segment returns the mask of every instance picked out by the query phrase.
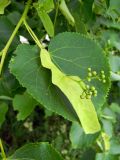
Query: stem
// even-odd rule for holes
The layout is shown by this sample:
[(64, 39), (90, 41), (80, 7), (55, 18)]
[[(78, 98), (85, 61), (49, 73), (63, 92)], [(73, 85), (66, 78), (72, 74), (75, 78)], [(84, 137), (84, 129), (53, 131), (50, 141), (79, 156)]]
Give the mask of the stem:
[(32, 1), (33, 0), (28, 0), (28, 1), (25, 8), (23, 13), (19, 21), (12, 34), (7, 43), (5, 47), (2, 51), (2, 54), (0, 66), (0, 76), (1, 74), (4, 63), (7, 52), (12, 42), (20, 27), (26, 17), (28, 11), (31, 3)]
[(0, 56), (2, 56), (2, 50), (0, 53)]
[(2, 140), (0, 138), (0, 147), (3, 160), (7, 160), (5, 152), (2, 144)]
[(112, 117), (105, 115), (102, 114), (101, 117), (109, 120), (113, 120), (113, 117)]
[(43, 49), (44, 47), (40, 42), (36, 35), (35, 34), (26, 21), (27, 20), (24, 20), (24, 24), (29, 33), (33, 39), (40, 49)]
[(0, 96), (0, 100), (8, 100), (12, 101), (13, 99), (13, 98), (6, 96), (2, 95), (4, 96)]
[(56, 11), (54, 21), (54, 29), (55, 31), (56, 22), (58, 14), (59, 2), (57, 2), (56, 5)]

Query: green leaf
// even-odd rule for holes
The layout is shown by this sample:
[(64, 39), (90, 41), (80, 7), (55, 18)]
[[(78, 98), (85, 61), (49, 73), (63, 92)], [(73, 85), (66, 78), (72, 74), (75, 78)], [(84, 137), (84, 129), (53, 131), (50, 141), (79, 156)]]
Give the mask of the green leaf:
[(18, 158), (10, 159), (12, 158), (7, 158), (7, 160), (33, 160), (35, 159), (27, 158)]
[(37, 102), (26, 92), (22, 95), (15, 95), (15, 96), (13, 100), (13, 104), (14, 110), (17, 110), (19, 112), (17, 116), (18, 121), (19, 120), (23, 120), (28, 116), (29, 116), (34, 109), (38, 102)]
[(114, 0), (110, 0), (110, 3), (107, 13), (113, 20), (114, 21), (116, 21), (117, 18), (119, 18), (120, 9), (119, 5), (120, 7), (120, 1), (119, 0), (115, 0), (114, 2)]
[(1, 30), (0, 36), (1, 34), (0, 38), (1, 42), (2, 42), (6, 43), (10, 36), (14, 28), (14, 27), (11, 23), (7, 18), (8, 17), (2, 16), (4, 17), (0, 17), (0, 32)]
[[(1, 18), (0, 16), (0, 50), (2, 50), (3, 49), (5, 44), (6, 44), (12, 33), (14, 29), (14, 26), (9, 20), (6, 16), (2, 16)], [(16, 46), (17, 43), (18, 45), (18, 37), (16, 36), (12, 43), (12, 48), (15, 48)]]
[(45, 142), (41, 142), (37, 143), (33, 143), (27, 144), (22, 147), (16, 151), (15, 152), (12, 156), (8, 157), (9, 160), (18, 159), (22, 160), (24, 159), (28, 160), (26, 159), (33, 160), (63, 160), (63, 159), (60, 155), (49, 143)]
[(94, 143), (97, 138), (99, 134), (98, 133), (96, 134), (85, 134), (83, 130), (80, 126), (79, 124), (74, 122), (74, 124), (73, 122), (71, 127), (70, 134), (70, 139), (72, 144), (72, 148), (82, 148), (80, 149), (88, 147)]
[(116, 113), (120, 114), (120, 106), (116, 103), (112, 103), (110, 106), (111, 110)]
[(95, 160), (119, 160), (117, 158), (112, 155), (111, 155), (108, 153), (97, 153), (96, 156)]
[(120, 81), (120, 72), (118, 72), (119, 74), (112, 72), (111, 73), (111, 81)]
[(12, 2), (9, 0), (0, 0), (0, 14), (4, 14), (4, 9)]
[[(4, 74), (2, 74), (2, 77), (0, 79), (0, 99), (3, 99), (1, 98), (5, 99), (9, 99), (9, 100), (14, 96), (15, 92), (20, 86), (18, 82), (15, 77), (11, 74), (9, 73), (8, 68), (8, 63), (7, 66), (4, 67)], [(7, 60), (6, 62), (8, 62)]]
[(113, 72), (118, 72), (119, 71), (120, 73), (120, 57), (119, 56), (115, 56), (111, 55), (109, 58), (111, 69)]
[(52, 37), (54, 36), (54, 27), (52, 22), (48, 14), (43, 10), (41, 10), (37, 9), (38, 13), (39, 16), (42, 22), (44, 27), (48, 34)]
[(111, 121), (110, 120), (102, 119), (101, 122), (102, 120), (104, 130), (107, 135), (109, 135), (110, 139), (112, 137), (113, 133), (113, 125)]
[(111, 120), (114, 124), (116, 121), (116, 116), (114, 112), (108, 107), (110, 106), (106, 106), (103, 111), (102, 111), (105, 116), (109, 118), (107, 118), (105, 119)]
[[(97, 110), (98, 108), (102, 106), (105, 100), (108, 90), (110, 86), (110, 70), (108, 62), (108, 60), (100, 46), (94, 41), (87, 37), (83, 36), (78, 33), (74, 33), (66, 32), (58, 35), (52, 39), (48, 48), (52, 60), (56, 66), (62, 70), (65, 74), (75, 76), (79, 76), (80, 78), (85, 80), (85, 83), (90, 85), (95, 86), (98, 92), (97, 97), (93, 97), (92, 100), (93, 103)], [(102, 69), (105, 73), (106, 79), (106, 83), (102, 83), (102, 82), (96, 79), (94, 79), (90, 82), (89, 83), (86, 79), (88, 74), (88, 68), (90, 68), (94, 71), (95, 70), (98, 74), (99, 75)]]
[(5, 116), (8, 110), (8, 105), (5, 103), (0, 103), (0, 128), (5, 119)]
[(87, 34), (87, 29), (85, 24), (83, 20), (83, 15), (84, 15), (81, 9), (81, 5), (83, 5), (77, 0), (73, 0), (75, 1), (70, 1), (69, 7), (71, 10), (72, 15), (73, 15), (75, 22), (75, 24), (76, 32), (81, 32), (79, 33)]
[(104, 151), (107, 151), (105, 152), (109, 151), (110, 147), (110, 138), (108, 134), (104, 132), (102, 132), (101, 135), (102, 139), (104, 143)]
[(81, 32), (79, 33), (87, 34), (88, 25), (89, 25), (93, 17), (92, 7), (93, 5), (94, 0), (86, 0), (82, 1), (74, 0), (75, 1), (70, 1), (69, 6), (67, 7), (69, 7), (72, 14), (74, 18), (75, 22), (76, 33), (77, 32)]
[(96, 0), (94, 1), (93, 10), (94, 12), (99, 15), (104, 15), (106, 12), (108, 7), (107, 4), (106, 0), (100, 1), (102, 0)]
[(71, 25), (74, 26), (75, 24), (75, 22), (74, 18), (70, 12), (66, 4), (65, 0), (60, 0), (59, 8), (62, 13), (66, 18)]
[(21, 16), (21, 14), (19, 12), (15, 11), (11, 12), (7, 15), (8, 20), (14, 25), (16, 26)]
[(95, 158), (95, 150), (93, 148), (89, 148), (83, 152), (81, 157), (81, 154), (79, 159), (82, 160), (94, 160)]
[[(81, 16), (83, 17), (85, 22), (87, 23), (92, 19), (93, 15), (93, 6), (94, 0), (83, 0), (85, 1), (81, 2), (81, 11), (83, 15)], [(87, 8), (87, 12), (86, 10)]]
[(109, 153), (113, 155), (117, 155), (120, 154), (120, 145), (119, 141), (115, 138), (114, 137), (111, 141), (110, 145), (111, 143), (111, 145)]
[(54, 9), (54, 4), (53, 0), (38, 0), (37, 4), (36, 2), (35, 5), (39, 7), (39, 10), (43, 9), (41, 10), (45, 9), (43, 10), (48, 13), (52, 10)]
[(66, 96), (68, 98), (74, 109), (77, 114), (78, 117), (81, 122), (82, 126), (86, 133), (94, 133), (99, 131), (100, 129), (100, 124), (99, 124), (96, 112), (92, 102), (90, 99), (82, 99), (80, 96), (85, 88), (85, 84), (83, 82), (79, 77), (75, 76), (68, 76), (59, 70), (54, 64), (51, 60), (49, 52), (45, 49), (42, 49), (40, 54), (41, 60), (43, 67), (50, 69), (52, 73), (52, 83), (58, 87)]
[(68, 101), (58, 88), (51, 84), (51, 75), (49, 71), (41, 66), (41, 64), (39, 56), (39, 51), (37, 47), (23, 44), (22, 44), (18, 46), (15, 52), (16, 56), (11, 59), (10, 68), (11, 71), (16, 77), (23, 86), (27, 88), (27, 92), (42, 105), (48, 109), (49, 110), (55, 112), (60, 115), (61, 115), (69, 120), (74, 121), (78, 121), (78, 119), (70, 104), (69, 105)]

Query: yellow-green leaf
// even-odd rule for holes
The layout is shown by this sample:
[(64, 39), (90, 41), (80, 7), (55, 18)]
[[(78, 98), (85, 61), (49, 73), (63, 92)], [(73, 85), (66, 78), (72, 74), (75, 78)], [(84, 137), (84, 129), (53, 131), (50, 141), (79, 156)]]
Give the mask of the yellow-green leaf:
[(41, 62), (43, 66), (44, 67), (50, 69), (52, 73), (52, 83), (61, 89), (61, 90), (66, 96), (69, 100), (73, 107), (75, 111), (76, 112), (79, 119), (80, 120), (84, 130), (87, 133), (94, 133), (99, 131), (100, 130), (100, 126), (95, 109), (93, 104), (91, 100), (89, 99), (81, 99), (80, 96), (82, 93), (85, 86), (85, 85), (79, 77), (75, 76), (68, 76), (59, 70), (54, 64), (51, 60), (50, 55), (48, 51), (42, 48), (40, 56), (41, 58)]
[(66, 4), (65, 0), (61, 0), (60, 3), (59, 8), (64, 16), (65, 16), (69, 23), (73, 26), (75, 25), (75, 21), (74, 18), (70, 12)]
[(4, 9), (12, 2), (9, 0), (0, 0), (0, 14), (4, 14)]
[(48, 34), (52, 37), (54, 36), (54, 27), (50, 17), (49, 16), (44, 10), (39, 11), (38, 9), (38, 14), (42, 22), (44, 27)]

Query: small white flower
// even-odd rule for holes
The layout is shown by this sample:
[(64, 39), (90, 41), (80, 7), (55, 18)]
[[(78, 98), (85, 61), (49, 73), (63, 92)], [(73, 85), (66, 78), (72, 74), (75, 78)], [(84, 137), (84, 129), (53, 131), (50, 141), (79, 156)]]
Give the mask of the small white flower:
[(29, 44), (28, 39), (23, 36), (20, 35), (19, 37), (20, 39), (21, 44), (22, 43)]
[(47, 44), (43, 42), (42, 41), (42, 45), (45, 47), (47, 47)]
[(48, 34), (46, 34), (45, 39), (48, 41), (50, 41), (50, 39)]

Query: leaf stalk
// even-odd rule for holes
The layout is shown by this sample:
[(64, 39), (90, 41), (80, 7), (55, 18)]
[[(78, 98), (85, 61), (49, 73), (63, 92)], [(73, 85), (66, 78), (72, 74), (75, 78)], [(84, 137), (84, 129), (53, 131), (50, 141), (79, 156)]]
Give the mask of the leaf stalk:
[(17, 25), (14, 30), (7, 43), (3, 50), (1, 51), (2, 55), (1, 55), (0, 70), (0, 76), (2, 72), (2, 70), (6, 56), (8, 50), (11, 44), (19, 29), (21, 25), (25, 19), (27, 15), (30, 5), (32, 1), (33, 0), (28, 0), (28, 1), (25, 8), (23, 13)]
[(7, 160), (5, 152), (3, 146), (1, 138), (0, 141), (0, 147), (3, 160)]

